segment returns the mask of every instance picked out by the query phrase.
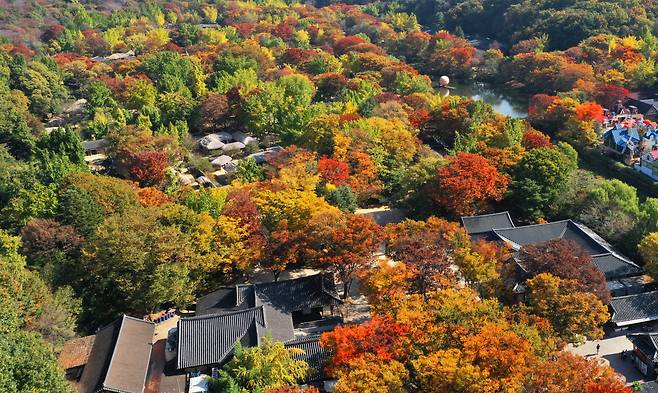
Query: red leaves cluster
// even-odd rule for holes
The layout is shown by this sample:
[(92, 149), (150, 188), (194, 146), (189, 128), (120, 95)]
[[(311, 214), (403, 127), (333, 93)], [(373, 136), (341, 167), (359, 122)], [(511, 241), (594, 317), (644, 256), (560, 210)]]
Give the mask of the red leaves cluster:
[(304, 251), (315, 263), (319, 268), (326, 269), (335, 273), (338, 278), (343, 284), (343, 296), (347, 297), (354, 274), (360, 269), (368, 265), (373, 259), (373, 254), (379, 245), (379, 234), (382, 228), (369, 218), (361, 215), (351, 214), (342, 214), (330, 211), (316, 215), (309, 224), (309, 239), (310, 246)]
[(349, 177), (349, 167), (346, 163), (326, 157), (322, 157), (318, 162), (318, 170), (323, 180), (328, 183), (338, 186), (345, 185)]
[(334, 50), (336, 54), (341, 55), (349, 51), (351, 47), (361, 44), (366, 43), (366, 42), (363, 38), (355, 36), (347, 36), (338, 40), (334, 44)]
[(357, 113), (348, 113), (344, 114), (339, 115), (339, 121), (341, 125), (347, 123), (358, 120), (362, 118), (362, 116)]
[(560, 97), (543, 94), (536, 94), (531, 98), (528, 110), (528, 113), (531, 118), (536, 117), (540, 117), (544, 115), (547, 111), (550, 105)]
[(529, 149), (533, 149), (552, 146), (552, 144), (549, 136), (539, 131), (534, 130), (530, 130), (523, 134), (522, 144), (524, 148)]
[(62, 252), (68, 255), (78, 255), (85, 239), (72, 227), (67, 225), (63, 225), (52, 219), (33, 219), (20, 231), (22, 245), (21, 252), (29, 257), (31, 262), (38, 260), (42, 262), (51, 259), (52, 255), (58, 252)]
[(209, 131), (223, 128), (228, 122), (230, 109), (228, 97), (222, 94), (211, 93), (202, 101), (200, 108), (202, 116), (201, 126), (205, 130)]
[(596, 97), (596, 101), (605, 108), (611, 109), (619, 100), (623, 101), (631, 94), (629, 90), (623, 87), (610, 84), (601, 84), (597, 86)]
[(414, 110), (409, 112), (408, 117), (409, 121), (412, 127), (417, 128), (421, 128), (427, 123), (431, 120), (431, 114), (425, 109)]
[(488, 201), (500, 201), (509, 183), (509, 178), (502, 174), (482, 156), (469, 153), (459, 153), (451, 158), (449, 164), (438, 169), (437, 180), (437, 193), (435, 197), (438, 203), (445, 208), (448, 213), (455, 217), (476, 214), (486, 210)]
[(165, 170), (168, 165), (168, 159), (166, 151), (156, 150), (150, 150), (134, 153), (132, 154), (129, 160), (128, 168), (128, 172), (132, 180), (136, 181), (142, 185), (156, 185), (162, 182), (165, 176)]
[(308, 62), (318, 57), (318, 53), (315, 51), (310, 49), (296, 48), (287, 48), (283, 56), (283, 62), (294, 65), (300, 65), (304, 63)]
[(234, 218), (239, 220), (241, 225), (247, 229), (248, 235), (247, 243), (250, 249), (257, 250), (264, 250), (265, 238), (259, 212), (255, 202), (254, 202), (249, 189), (245, 188), (237, 188), (230, 191), (227, 197), (227, 201), (222, 211), (223, 215)]
[(572, 240), (558, 239), (532, 245), (523, 246), (520, 251), (521, 262), (525, 269), (531, 274), (549, 273), (561, 278), (577, 280), (585, 291), (591, 292), (598, 296), (604, 304), (608, 303), (610, 295), (604, 275), (594, 264), (591, 257), (579, 244)]
[(399, 359), (403, 353), (400, 341), (409, 334), (408, 328), (395, 322), (389, 317), (375, 317), (367, 323), (353, 326), (339, 326), (334, 331), (321, 335), (321, 345), (333, 351), (332, 361), (329, 366), (330, 372), (334, 372), (339, 368), (348, 366), (349, 362), (370, 353), (383, 360)]

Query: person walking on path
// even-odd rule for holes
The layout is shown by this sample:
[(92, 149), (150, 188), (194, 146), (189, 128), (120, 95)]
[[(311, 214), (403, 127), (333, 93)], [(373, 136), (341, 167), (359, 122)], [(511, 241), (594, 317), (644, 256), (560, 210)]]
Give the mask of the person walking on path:
[(597, 344), (596, 349), (597, 356), (599, 354), (600, 350), (600, 344)]

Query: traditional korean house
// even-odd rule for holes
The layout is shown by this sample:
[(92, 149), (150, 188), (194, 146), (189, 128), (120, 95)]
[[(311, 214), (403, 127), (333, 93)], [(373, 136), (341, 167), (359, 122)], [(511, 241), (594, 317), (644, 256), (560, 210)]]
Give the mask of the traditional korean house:
[(58, 357), (58, 362), (65, 371), (67, 380), (76, 382), (79, 381), (85, 366), (87, 364), (95, 339), (96, 335), (91, 335), (70, 340), (65, 343)]
[(322, 379), (321, 367), (330, 354), (319, 346), (319, 332), (330, 330), (340, 322), (334, 308), (343, 302), (337, 295), (333, 281), (328, 275), (319, 274), (300, 278), (260, 284), (246, 284), (220, 289), (197, 300), (196, 316), (182, 319), (178, 322), (177, 369), (189, 372), (207, 372), (219, 367), (229, 361), (238, 342), (245, 347), (252, 347), (260, 345), (265, 337), (282, 342), (289, 347), (302, 348), (307, 352), (302, 357), (316, 370), (311, 379)]
[[(617, 251), (607, 242), (586, 226), (571, 220), (567, 220), (516, 227), (507, 211), (492, 214), (468, 217), (462, 217), (462, 223), (472, 239), (506, 243), (517, 253), (525, 245), (536, 244), (559, 239), (573, 240), (590, 255), (594, 264), (604, 275), (613, 299), (611, 306), (613, 313), (612, 323), (617, 327), (627, 326), (629, 321), (633, 324), (645, 322), (654, 318), (651, 310), (655, 309), (656, 319), (658, 319), (658, 292), (646, 292), (655, 288), (652, 279), (645, 275), (642, 268)], [(525, 288), (523, 284), (528, 275), (518, 258), (514, 255), (513, 260), (516, 264), (517, 270), (516, 281), (508, 284), (514, 291), (519, 299), (523, 299)], [(630, 318), (625, 315), (623, 310), (628, 310), (631, 303), (643, 310), (644, 317), (638, 318)], [(628, 300), (618, 299), (614, 297), (628, 297)]]
[(656, 369), (658, 366), (658, 333), (643, 333), (639, 334), (633, 334), (627, 335), (628, 339), (633, 343), (633, 350), (632, 359), (636, 368), (645, 376), (652, 379), (656, 379)]
[(78, 392), (83, 393), (144, 393), (149, 368), (155, 324), (151, 322), (124, 315), (120, 318), (97, 332), (85, 366), (79, 381), (76, 385)]

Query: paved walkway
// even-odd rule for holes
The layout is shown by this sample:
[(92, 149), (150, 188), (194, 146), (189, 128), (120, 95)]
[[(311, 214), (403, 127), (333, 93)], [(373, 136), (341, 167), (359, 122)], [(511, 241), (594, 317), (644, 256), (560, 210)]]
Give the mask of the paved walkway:
[[(624, 349), (629, 353), (633, 348), (632, 344), (625, 335), (627, 332), (613, 333), (601, 340), (589, 341), (582, 345), (575, 347), (572, 345), (568, 345), (566, 350), (579, 355), (589, 358), (595, 357), (605, 359), (613, 369), (625, 377), (628, 384), (638, 380), (643, 381), (644, 377), (634, 366), (629, 357), (622, 360), (620, 355)], [(600, 345), (600, 349), (597, 355), (596, 344)]]

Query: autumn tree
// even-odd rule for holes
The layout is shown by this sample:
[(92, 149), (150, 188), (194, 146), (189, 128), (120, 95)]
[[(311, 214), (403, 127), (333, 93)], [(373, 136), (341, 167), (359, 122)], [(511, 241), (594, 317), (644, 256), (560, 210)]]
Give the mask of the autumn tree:
[(567, 342), (578, 343), (582, 342), (586, 339), (600, 339), (603, 335), (602, 325), (610, 318), (606, 307), (596, 295), (579, 290), (579, 282), (572, 279), (562, 279), (547, 273), (542, 273), (527, 281), (528, 293), (527, 302), (532, 312), (541, 317), (548, 319), (557, 333)]
[(349, 176), (349, 167), (347, 164), (340, 161), (325, 157), (318, 161), (318, 170), (323, 180), (328, 183), (338, 186), (345, 185)]
[(140, 188), (137, 192), (138, 197), (140, 204), (144, 207), (157, 207), (165, 205), (173, 202), (173, 199), (161, 191), (156, 188), (152, 187), (146, 187), (144, 188)]
[(207, 132), (224, 128), (230, 121), (229, 113), (230, 111), (229, 101), (226, 95), (214, 93), (209, 93), (200, 104), (200, 113), (198, 122), (201, 128), (202, 129)]
[(129, 159), (130, 163), (128, 169), (131, 179), (139, 183), (144, 186), (148, 186), (157, 185), (163, 181), (165, 176), (165, 170), (168, 165), (168, 160), (167, 153), (163, 151), (144, 151), (133, 154)]
[(528, 341), (513, 332), (496, 325), (485, 325), (479, 333), (466, 339), (464, 343), (463, 354), (469, 363), (479, 369), (486, 378), (476, 382), (476, 386), (481, 388), (477, 390), (485, 390), (493, 388), (497, 390), (503, 388), (508, 389), (521, 388), (534, 360), (532, 349)]
[(552, 144), (549, 136), (535, 130), (530, 130), (524, 133), (522, 142), (523, 146), (527, 149), (532, 149), (546, 147), (550, 147)]
[(447, 210), (451, 216), (456, 217), (476, 214), (486, 210), (489, 202), (501, 200), (507, 188), (509, 180), (506, 176), (502, 174), (483, 157), (476, 154), (464, 153), (458, 153), (455, 157), (451, 158), (448, 164), (438, 169), (436, 184), (436, 201)]
[(223, 215), (237, 219), (240, 225), (244, 227), (248, 234), (248, 238), (246, 242), (249, 248), (253, 250), (260, 250), (264, 248), (265, 237), (261, 220), (260, 213), (257, 206), (252, 197), (251, 192), (248, 188), (234, 188), (227, 195), (225, 204), (222, 210)]
[(282, 220), (277, 224), (276, 228), (265, 237), (266, 241), (259, 265), (266, 270), (272, 272), (275, 281), (278, 281), (280, 274), (284, 272), (287, 268), (299, 262), (305, 245), (307, 245), (307, 240), (302, 230), (291, 230), (286, 220)]
[(54, 285), (62, 285), (64, 277), (69, 278), (75, 275), (75, 263), (80, 256), (80, 252), (84, 239), (74, 227), (63, 225), (52, 219), (37, 219), (29, 222), (21, 231), (21, 252), (25, 255), (30, 266), (39, 270), (43, 276), (50, 280)]
[(412, 291), (411, 283), (414, 277), (413, 272), (410, 272), (405, 263), (401, 262), (391, 263), (387, 261), (380, 261), (377, 265), (368, 269), (364, 269), (358, 273), (360, 281), (360, 291), (367, 299), (373, 313), (381, 315), (391, 311), (394, 307), (402, 302)]
[(520, 263), (530, 275), (536, 275), (542, 273), (549, 273), (559, 278), (575, 280), (579, 283), (578, 287), (584, 291), (593, 293), (604, 303), (608, 302), (610, 297), (604, 274), (595, 265), (590, 255), (577, 243), (572, 240), (558, 239), (536, 244), (523, 246), (519, 253)]
[(495, 296), (502, 288), (502, 283), (501, 274), (503, 270), (503, 264), (508, 261), (511, 255), (509, 247), (505, 245), (500, 245), (482, 240), (473, 243), (472, 247), (460, 247), (455, 252), (455, 263), (459, 268), (459, 272), (462, 278), (484, 296)]
[(658, 232), (653, 232), (644, 237), (638, 246), (639, 252), (645, 262), (645, 267), (650, 275), (653, 277), (658, 277)]
[(281, 387), (299, 384), (308, 374), (310, 370), (306, 362), (294, 358), (303, 351), (296, 349), (285, 348), (283, 342), (274, 342), (266, 337), (258, 347), (246, 348), (237, 343), (232, 359), (219, 371), (219, 377), (210, 381), (210, 391), (217, 393), (229, 391), (239, 393), (262, 392)]
[(351, 363), (355, 360), (361, 358), (367, 354), (371, 354), (382, 360), (402, 360), (406, 352), (404, 340), (408, 333), (408, 328), (396, 323), (388, 317), (376, 317), (366, 323), (352, 326), (340, 326), (328, 333), (324, 333), (321, 337), (321, 345), (331, 350), (333, 354), (328, 369), (332, 374), (341, 370), (346, 371), (351, 368)]
[(337, 393), (349, 393), (353, 392), (374, 393), (382, 392), (399, 393), (404, 393), (408, 391), (406, 387), (409, 377), (409, 373), (402, 363), (394, 360), (383, 360), (375, 355), (367, 354), (366, 356), (352, 360), (349, 364), (349, 368), (338, 372), (338, 381), (334, 391)]
[(386, 253), (394, 260), (403, 262), (410, 276), (410, 292), (425, 295), (430, 291), (455, 285), (456, 279), (452, 266), (454, 262), (454, 251), (467, 243), (467, 235), (457, 224), (441, 219), (433, 217), (424, 222), (408, 220), (398, 224), (388, 225), (385, 229), (387, 245)]
[(631, 389), (625, 384), (623, 379), (610, 367), (602, 364), (595, 358), (587, 359), (581, 356), (565, 351), (560, 351), (554, 358), (546, 360), (535, 371), (527, 391), (531, 393), (537, 393), (541, 392), (550, 393), (568, 392), (573, 393), (598, 393), (608, 392), (631, 393)]
[(379, 245), (379, 235), (380, 227), (369, 218), (353, 214), (342, 214), (334, 212), (318, 213), (311, 219), (307, 230), (310, 246), (306, 252), (316, 266), (329, 270), (335, 274), (343, 285), (343, 297), (347, 299), (354, 275), (358, 270), (372, 262), (373, 254)]

